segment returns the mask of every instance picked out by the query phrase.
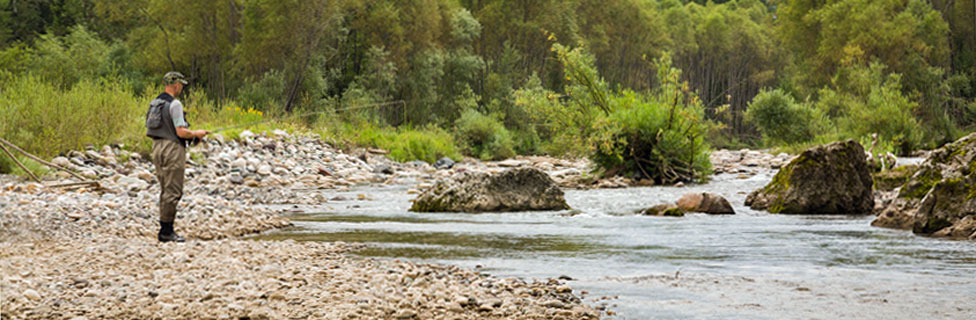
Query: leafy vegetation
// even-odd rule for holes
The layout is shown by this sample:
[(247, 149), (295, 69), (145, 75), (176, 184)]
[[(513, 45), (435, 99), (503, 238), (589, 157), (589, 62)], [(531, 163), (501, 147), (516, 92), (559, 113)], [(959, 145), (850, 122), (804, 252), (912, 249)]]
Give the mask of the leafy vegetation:
[[(874, 151), (908, 153), (916, 149), (936, 147), (976, 129), (976, 0), (793, 0), (789, 1), (585, 0), (423, 0), (195, 1), (185, 0), (84, 1), (0, 0), (0, 70), (2, 74), (0, 135), (45, 157), (86, 144), (123, 143), (137, 149), (147, 147), (140, 121), (147, 103), (160, 89), (159, 76), (174, 69), (188, 75), (192, 82), (182, 97), (195, 128), (212, 128), (320, 111), (322, 117), (295, 117), (250, 127), (251, 131), (279, 128), (314, 131), (339, 144), (387, 148), (397, 159), (432, 159), (439, 155), (499, 159), (519, 153), (594, 158), (610, 174), (638, 174), (668, 182), (675, 179), (641, 171), (637, 158), (653, 159), (654, 166), (687, 162), (686, 170), (698, 177), (708, 170), (696, 165), (712, 144), (717, 147), (778, 147), (791, 151), (813, 144), (849, 138), (876, 145)], [(245, 128), (223, 132), (232, 137)], [(671, 132), (676, 125), (689, 132)]]

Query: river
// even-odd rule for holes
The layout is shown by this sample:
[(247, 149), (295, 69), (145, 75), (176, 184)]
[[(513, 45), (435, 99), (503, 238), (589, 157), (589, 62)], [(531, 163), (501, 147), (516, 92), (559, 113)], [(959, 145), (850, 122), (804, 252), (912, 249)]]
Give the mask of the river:
[[(621, 319), (976, 319), (976, 243), (920, 237), (905, 231), (870, 227), (873, 216), (783, 215), (754, 211), (742, 205), (747, 193), (768, 183), (774, 171), (765, 171), (744, 180), (732, 175), (717, 175), (707, 184), (684, 187), (650, 187), (577, 191), (566, 190), (566, 199), (574, 211), (489, 214), (408, 213), (412, 196), (405, 185), (360, 187), (347, 192), (324, 191), (334, 200), (324, 205), (302, 208), (308, 213), (292, 216), (295, 227), (263, 234), (256, 238), (359, 242), (368, 246), (356, 255), (465, 266), (498, 276), (528, 279), (563, 278), (592, 305), (604, 305)], [(705, 191), (725, 196), (738, 214), (722, 216), (691, 214), (679, 218), (635, 216), (633, 211), (678, 199), (683, 193)]]

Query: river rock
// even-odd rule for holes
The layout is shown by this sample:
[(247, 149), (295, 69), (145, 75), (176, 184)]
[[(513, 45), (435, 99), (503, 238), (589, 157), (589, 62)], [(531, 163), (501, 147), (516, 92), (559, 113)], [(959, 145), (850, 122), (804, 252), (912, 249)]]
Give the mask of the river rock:
[(232, 168), (237, 168), (244, 169), (246, 168), (248, 164), (246, 160), (242, 158), (240, 158), (233, 160), (230, 164)]
[(873, 182), (866, 162), (863, 146), (852, 140), (848, 140), (815, 147), (805, 151), (778, 172), (770, 183), (763, 188), (754, 191), (746, 198), (746, 205), (755, 210), (766, 210), (773, 213), (800, 214), (862, 214), (872, 212), (874, 204), (872, 189)]
[(498, 166), (503, 167), (511, 168), (518, 167), (528, 164), (528, 162), (526, 161), (522, 161), (513, 159), (509, 159), (507, 160), (501, 161), (497, 163)]
[(443, 157), (435, 162), (434, 164), (434, 168), (437, 169), (450, 169), (454, 167), (455, 163), (452, 159), (447, 157)]
[(72, 165), (71, 161), (64, 157), (57, 157), (53, 159), (52, 158), (51, 162), (56, 165), (61, 167), (68, 168)]
[(688, 193), (681, 197), (677, 202), (677, 206), (685, 211), (692, 212), (698, 212), (712, 214), (735, 214), (734, 210), (727, 199), (717, 194), (700, 192), (701, 193)]
[(654, 216), (683, 217), (686, 211), (674, 204), (661, 204), (637, 212), (642, 215)]
[(872, 222), (873, 226), (903, 229), (910, 229), (916, 234), (976, 240), (976, 169), (976, 134), (971, 134), (934, 151), (919, 165), (917, 170), (899, 190), (896, 198), (883, 208), (877, 218)]
[(394, 174), (394, 170), (392, 166), (387, 164), (380, 164), (382, 165), (378, 165), (374, 168), (373, 172), (377, 174), (384, 174), (389, 175)]
[(410, 210), (416, 212), (500, 212), (569, 209), (562, 192), (551, 178), (540, 170), (533, 168), (519, 168), (507, 170), (493, 175), (481, 172), (462, 172), (451, 179), (439, 182), (419, 196), (414, 202)]
[(117, 182), (120, 186), (124, 187), (125, 190), (130, 191), (136, 191), (143, 190), (149, 187), (149, 183), (143, 180), (136, 177), (122, 176), (124, 177), (119, 178)]
[(272, 173), (272, 167), (268, 165), (262, 165), (258, 167), (259, 168), (255, 171), (259, 174), (265, 176), (271, 175)]
[(32, 289), (27, 289), (29, 290), (24, 291), (23, 296), (28, 299), (32, 301), (38, 301), (42, 298), (38, 292)]

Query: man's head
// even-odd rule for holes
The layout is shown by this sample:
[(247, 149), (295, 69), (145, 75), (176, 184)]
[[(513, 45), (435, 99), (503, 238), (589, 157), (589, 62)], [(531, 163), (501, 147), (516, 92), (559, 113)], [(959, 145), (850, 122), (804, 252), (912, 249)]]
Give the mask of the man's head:
[(180, 94), (184, 86), (189, 83), (185, 79), (185, 77), (182, 73), (173, 71), (168, 73), (164, 77), (164, 82), (167, 93), (168, 91), (171, 95), (175, 96)]

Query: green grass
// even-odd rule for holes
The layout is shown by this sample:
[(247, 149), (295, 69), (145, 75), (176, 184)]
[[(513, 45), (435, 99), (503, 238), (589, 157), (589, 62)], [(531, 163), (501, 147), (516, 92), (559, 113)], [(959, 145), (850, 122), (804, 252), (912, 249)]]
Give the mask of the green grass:
[[(8, 74), (0, 76), (0, 135), (28, 152), (43, 158), (50, 158), (61, 152), (81, 149), (86, 145), (124, 144), (136, 146), (140, 140), (145, 140), (142, 128), (145, 109), (139, 98), (131, 96), (123, 83), (106, 80), (84, 80), (67, 90), (60, 89), (35, 76), (27, 75), (14, 77)], [(14, 172), (7, 158), (8, 165), (0, 165), (0, 172)]]
[(447, 157), (457, 160), (461, 160), (462, 156), (458, 150), (454, 136), (445, 130), (434, 126), (429, 126), (418, 129), (410, 127), (395, 128), (389, 127), (379, 127), (366, 123), (354, 124), (325, 120), (318, 123), (312, 131), (319, 134), (323, 139), (333, 144), (344, 148), (363, 147), (379, 148), (389, 151), (392, 159), (402, 162), (416, 160), (420, 160), (432, 163), (443, 157)]

